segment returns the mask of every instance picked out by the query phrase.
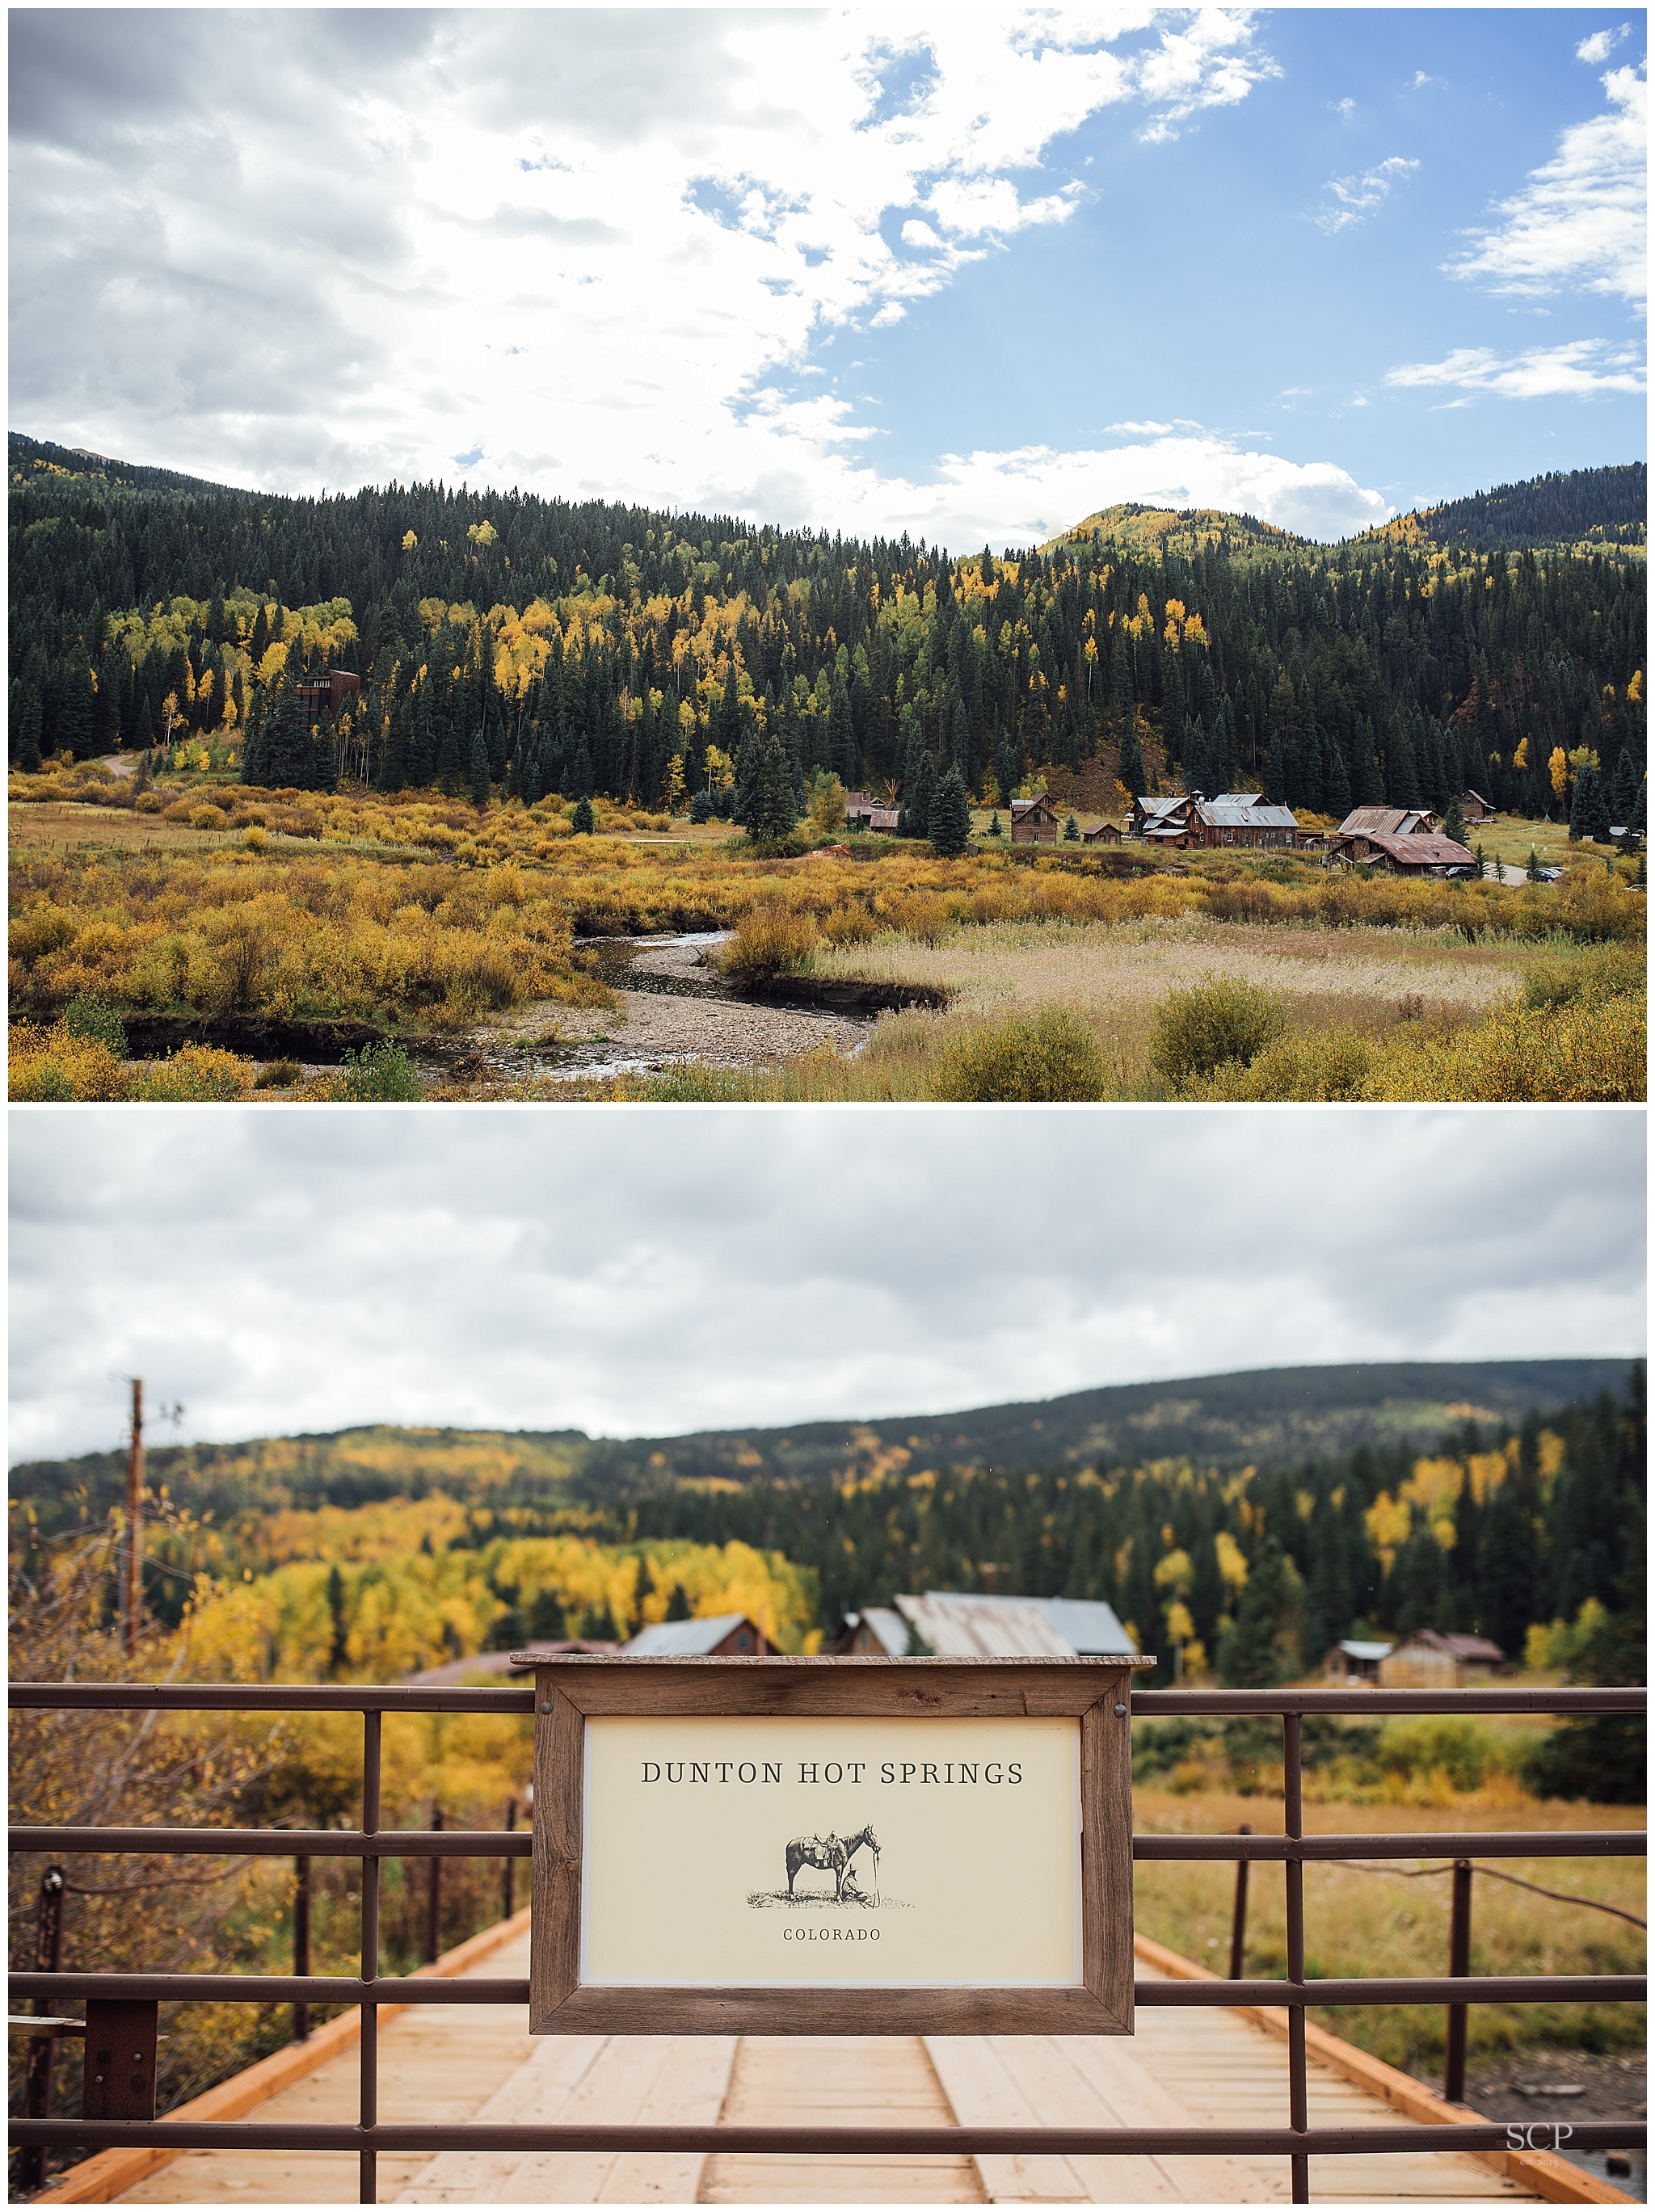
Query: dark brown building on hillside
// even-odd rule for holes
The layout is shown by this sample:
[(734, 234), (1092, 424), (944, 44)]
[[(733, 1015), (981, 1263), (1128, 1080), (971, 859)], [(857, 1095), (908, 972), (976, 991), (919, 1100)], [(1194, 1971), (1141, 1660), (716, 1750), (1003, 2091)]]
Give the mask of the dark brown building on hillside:
[(1030, 799), (1013, 799), (1010, 805), (1012, 844), (1049, 844), (1056, 842), (1060, 830), (1059, 817), (1048, 795), (1042, 793)]

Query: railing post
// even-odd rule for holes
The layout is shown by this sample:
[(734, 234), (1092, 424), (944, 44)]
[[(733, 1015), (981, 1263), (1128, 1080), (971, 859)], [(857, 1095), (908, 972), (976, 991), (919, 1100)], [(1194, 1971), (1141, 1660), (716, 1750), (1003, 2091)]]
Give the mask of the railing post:
[[(1249, 1862), (1244, 1857), (1237, 1861), (1229, 1965), (1229, 1979), (1238, 1980), (1244, 1978), (1244, 1967), (1248, 1899)], [(1250, 1824), (1243, 1823), (1237, 1832), (1244, 1837), (1254, 1832)]]
[[(61, 1972), (65, 1877), (62, 1868), (55, 1865), (46, 1869), (40, 1880), (37, 1915), (36, 1972)], [(57, 2039), (54, 2035), (30, 2038), (27, 2053), (24, 2110), (27, 2118), (49, 2118), (55, 2078)], [(22, 2187), (33, 2191), (45, 2185), (46, 2157), (45, 2148), (30, 2146), (20, 2154), (20, 2178)], [(36, 1999), (36, 2013), (50, 2013), (49, 2000)]]
[[(295, 1862), (294, 1924), (294, 1972), (296, 1976), (308, 1976), (311, 1971), (310, 1951), (310, 1919), (312, 1862), (308, 1857), (297, 1857)], [(309, 2039), (309, 2005), (301, 1999), (293, 2007), (293, 2039), (298, 2043)]]
[(89, 1999), (87, 2002), (82, 2117), (86, 2119), (153, 2121), (155, 2117), (159, 2005), (155, 2001)]
[[(1305, 2013), (1304, 2003), (1288, 1999), (1290, 2125), (1296, 2132), (1308, 2129)], [(1284, 1827), (1288, 1838), (1302, 1838), (1301, 1717), (1297, 1713), (1284, 1714)], [(1294, 1857), (1286, 1864), (1287, 1975), (1290, 1982), (1302, 1984), (1305, 1974), (1303, 1862)], [(1309, 2203), (1308, 2155), (1295, 2154), (1290, 2159), (1292, 2202)]]
[[(512, 1917), (514, 1899), (514, 1861), (508, 1856), (502, 1863), (502, 1908), (501, 1919), (507, 1920)], [(514, 1796), (507, 1800), (504, 1825), (508, 1832), (515, 1832), (517, 1802)]]
[[(380, 1962), (380, 1858), (365, 1855), (362, 1863), (361, 1950), (360, 1973), (365, 1984), (377, 1979)], [(375, 2125), (377, 2114), (377, 2008), (364, 1992), (361, 2012), (359, 2121), (365, 2129)], [(364, 1712), (363, 1776), (362, 1826), (364, 1834), (374, 1835), (380, 1828), (381, 1716), (377, 1711)], [(359, 2157), (359, 2202), (377, 2203), (376, 2152), (364, 2149)]]
[[(1456, 1978), (1468, 1976), (1469, 1970), (1470, 1932), (1474, 1867), (1469, 1860), (1457, 1860), (1453, 1865), (1451, 1917), (1449, 1975)], [(1463, 2102), (1466, 2054), (1468, 2007), (1463, 2003), (1448, 2006), (1444, 2096), (1447, 2102), (1457, 2104)]]
[[(441, 1953), (441, 1859), (434, 1855), (429, 1861), (429, 1881), (426, 1942), (426, 1959), (428, 1963), (435, 1963)], [(440, 1806), (434, 1806), (429, 1824), (433, 1831), (441, 1832), (443, 1826), (443, 1817)]]

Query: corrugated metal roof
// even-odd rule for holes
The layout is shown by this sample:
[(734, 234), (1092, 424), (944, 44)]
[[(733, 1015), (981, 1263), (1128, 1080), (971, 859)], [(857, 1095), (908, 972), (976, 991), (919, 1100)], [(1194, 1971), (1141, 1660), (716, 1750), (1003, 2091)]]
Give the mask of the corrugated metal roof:
[(1071, 1657), (1078, 1656), (1074, 1646), (1056, 1631), (1037, 1603), (999, 1605), (972, 1596), (897, 1596), (896, 1607), (935, 1656), (964, 1658)]
[(1208, 826), (1245, 828), (1270, 827), (1298, 829), (1296, 817), (1289, 808), (1279, 805), (1227, 800), (1204, 801), (1195, 811)]
[(725, 1615), (657, 1623), (648, 1626), (623, 1647), (624, 1656), (685, 1656), (709, 1655), (733, 1630), (742, 1624), (746, 1616), (735, 1613)]
[(1131, 1656), (1138, 1650), (1111, 1606), (1104, 1601), (1060, 1598), (1028, 1598), (1009, 1595), (961, 1594), (932, 1591), (926, 1594), (928, 1600), (971, 1603), (1001, 1607), (1034, 1607), (1043, 1613), (1060, 1636), (1080, 1656)]
[(1466, 848), (1439, 834), (1399, 836), (1384, 835), (1371, 831), (1360, 832), (1368, 842), (1404, 866), (1475, 866), (1475, 856)]
[(1364, 805), (1353, 811), (1340, 826), (1340, 835), (1404, 836), (1416, 834), (1419, 823), (1431, 817), (1431, 810), (1425, 808), (1400, 809)]
[(1344, 1639), (1336, 1646), (1339, 1650), (1357, 1659), (1368, 1662), (1377, 1662), (1389, 1656), (1393, 1648), (1391, 1643)]

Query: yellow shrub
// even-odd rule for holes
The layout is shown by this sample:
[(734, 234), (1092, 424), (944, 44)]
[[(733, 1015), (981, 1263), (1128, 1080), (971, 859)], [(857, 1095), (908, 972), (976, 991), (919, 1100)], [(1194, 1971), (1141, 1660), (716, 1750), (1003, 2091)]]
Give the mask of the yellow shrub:
[(798, 971), (805, 963), (818, 941), (815, 924), (806, 916), (796, 915), (780, 906), (755, 908), (741, 918), (729, 943), (724, 947), (720, 963), (723, 974), (746, 983), (764, 982), (781, 975)]
[(1053, 1007), (1029, 1019), (1016, 1017), (974, 1026), (950, 1037), (939, 1057), (933, 1095), (940, 1100), (984, 1102), (1092, 1102), (1105, 1095), (1104, 1058), (1088, 1028), (1075, 1015)]
[(188, 817), (191, 826), (198, 830), (208, 830), (223, 829), (228, 818), (223, 809), (213, 805), (207, 804), (196, 806), (190, 812)]
[(208, 1102), (235, 1100), (251, 1094), (258, 1073), (254, 1061), (216, 1048), (191, 1044), (149, 1071), (137, 1073), (129, 1095), (137, 1100), (153, 1103)]
[(46, 1031), (26, 1022), (13, 1025), (9, 1039), (9, 1091), (13, 1101), (52, 1102), (119, 1100), (129, 1096), (129, 1068), (107, 1045), (96, 1039), (72, 1033), (60, 1023)]

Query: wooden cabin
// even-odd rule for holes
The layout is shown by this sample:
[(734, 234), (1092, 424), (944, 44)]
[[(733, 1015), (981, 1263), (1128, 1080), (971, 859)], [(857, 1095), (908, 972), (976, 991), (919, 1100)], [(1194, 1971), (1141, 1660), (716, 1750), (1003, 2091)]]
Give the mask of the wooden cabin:
[(1340, 825), (1339, 836), (1373, 834), (1393, 836), (1435, 834), (1440, 828), (1439, 817), (1427, 808), (1403, 809), (1370, 805), (1354, 808)]
[(1342, 830), (1331, 842), (1334, 857), (1358, 864), (1382, 866), (1393, 873), (1425, 878), (1444, 878), (1457, 869), (1476, 867), (1475, 857), (1465, 847), (1439, 834), (1386, 835), (1369, 830), (1349, 835)]
[(1467, 823), (1476, 823), (1495, 819), (1495, 810), (1487, 799), (1473, 790), (1467, 789), (1461, 793), (1461, 811)]
[(1056, 844), (1061, 832), (1059, 816), (1048, 794), (1043, 793), (1028, 799), (1013, 799), (1010, 804), (1012, 844)]
[(1366, 1683), (1378, 1686), (1380, 1665), (1390, 1654), (1394, 1647), (1390, 1643), (1344, 1638), (1324, 1654), (1322, 1672), (1329, 1682), (1347, 1685)]
[(1506, 1655), (1491, 1640), (1467, 1634), (1445, 1634), (1425, 1628), (1415, 1632), (1379, 1662), (1378, 1678), (1381, 1686), (1390, 1688), (1454, 1688), (1464, 1686), (1468, 1666), (1485, 1670), (1504, 1667)]
[(775, 1654), (779, 1650), (749, 1618), (738, 1613), (685, 1620), (660, 1622), (645, 1627), (621, 1648), (621, 1656), (645, 1657), (761, 1656)]
[(1119, 825), (1104, 819), (1090, 828), (1082, 829), (1081, 842), (1091, 844), (1120, 844), (1124, 833)]

